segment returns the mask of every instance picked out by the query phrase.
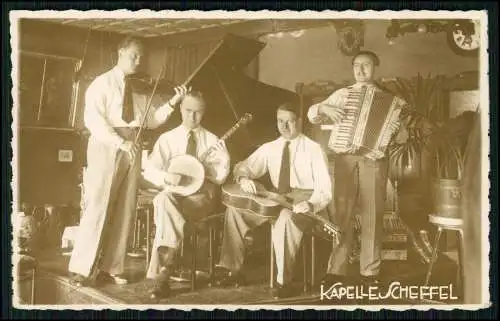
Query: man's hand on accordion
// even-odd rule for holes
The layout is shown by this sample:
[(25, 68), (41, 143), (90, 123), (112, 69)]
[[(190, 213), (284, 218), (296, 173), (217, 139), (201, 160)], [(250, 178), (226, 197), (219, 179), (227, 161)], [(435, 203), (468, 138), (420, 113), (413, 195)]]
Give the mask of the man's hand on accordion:
[(318, 114), (326, 116), (331, 119), (332, 122), (335, 123), (341, 121), (345, 114), (344, 110), (335, 106), (326, 104), (321, 104), (318, 109)]

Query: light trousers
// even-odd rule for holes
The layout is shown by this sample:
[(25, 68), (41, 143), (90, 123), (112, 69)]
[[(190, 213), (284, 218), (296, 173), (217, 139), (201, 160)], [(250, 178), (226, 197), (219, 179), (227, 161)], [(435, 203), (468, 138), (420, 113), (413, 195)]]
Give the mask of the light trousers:
[(178, 249), (184, 239), (184, 230), (186, 223), (194, 223), (200, 219), (210, 215), (215, 205), (216, 193), (216, 185), (206, 182), (198, 193), (185, 197), (183, 197), (166, 192), (161, 192), (153, 199), (154, 211), (154, 222), (156, 227), (151, 256), (147, 273), (147, 278), (153, 279), (159, 276), (162, 266), (161, 254), (158, 247), (166, 247), (174, 249)]
[[(294, 213), (285, 208), (281, 210), (279, 216), (273, 219), (255, 214), (247, 210), (243, 210), (228, 206), (226, 211), (224, 233), (221, 250), (220, 263), (221, 266), (231, 271), (236, 272), (240, 271), (244, 262), (245, 254), (246, 250), (244, 240), (248, 232), (261, 225), (269, 221), (273, 222), (272, 229), (272, 240), (276, 259), (277, 273), (276, 281), (280, 284), (284, 284), (289, 282), (293, 276), (293, 269), (298, 251), (299, 251), (304, 232), (310, 227), (311, 223), (309, 219)], [(296, 203), (301, 201), (308, 200), (311, 194), (310, 191), (295, 190), (287, 195)]]
[(387, 163), (383, 161), (371, 161), (360, 156), (345, 155), (335, 157), (334, 177), (335, 191), (334, 199), (335, 205), (334, 223), (341, 229), (343, 234), (339, 245), (333, 249), (328, 264), (328, 274), (346, 275), (349, 257), (352, 251), (355, 240), (355, 236), (353, 227), (355, 216), (354, 207), (358, 206), (361, 222), (360, 274), (366, 276), (374, 276), (380, 272), (381, 258), (381, 246), (383, 230), (383, 217), (385, 209), (386, 186), (387, 180)]

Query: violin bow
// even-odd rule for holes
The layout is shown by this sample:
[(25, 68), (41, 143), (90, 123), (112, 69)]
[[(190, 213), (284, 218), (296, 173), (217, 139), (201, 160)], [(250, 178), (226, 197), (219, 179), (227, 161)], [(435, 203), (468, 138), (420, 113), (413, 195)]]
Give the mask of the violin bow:
[(134, 141), (134, 145), (137, 145), (140, 139), (140, 137), (144, 129), (148, 116), (150, 110), (152, 105), (152, 101), (156, 91), (159, 84), (160, 79), (161, 79), (165, 69), (165, 66), (163, 65), (156, 79), (152, 92), (149, 97), (146, 107), (146, 110), (143, 117), (141, 121), (141, 124), (138, 133), (137, 133)]

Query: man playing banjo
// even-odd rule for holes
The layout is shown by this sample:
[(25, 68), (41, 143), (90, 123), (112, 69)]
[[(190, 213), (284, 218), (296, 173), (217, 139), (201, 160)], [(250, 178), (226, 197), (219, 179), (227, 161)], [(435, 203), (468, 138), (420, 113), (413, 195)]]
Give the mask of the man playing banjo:
[[(169, 292), (168, 280), (174, 265), (174, 259), (184, 237), (184, 226), (209, 214), (214, 207), (218, 188), (226, 179), (230, 170), (230, 157), (224, 142), (200, 125), (205, 109), (205, 100), (200, 92), (189, 91), (182, 100), (180, 106), (182, 124), (175, 128), (161, 135), (156, 142), (145, 167), (145, 171), (163, 179), (165, 189), (155, 196), (153, 201), (154, 207), (154, 218), (156, 229), (151, 258), (147, 273), (147, 278), (156, 280), (150, 294), (153, 299), (168, 296)], [(182, 185), (182, 177), (168, 172), (174, 158), (186, 154), (195, 157), (203, 164), (205, 176), (204, 183), (198, 191), (191, 195), (182, 196), (172, 191), (178, 186)], [(214, 149), (205, 157), (201, 158), (210, 148)]]

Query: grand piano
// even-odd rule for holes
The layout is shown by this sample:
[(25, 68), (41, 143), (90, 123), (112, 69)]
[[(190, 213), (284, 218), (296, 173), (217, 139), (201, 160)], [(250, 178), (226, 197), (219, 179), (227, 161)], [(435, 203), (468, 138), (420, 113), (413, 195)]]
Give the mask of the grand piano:
[[(234, 35), (228, 33), (219, 43), (200, 65), (194, 71), (186, 80), (185, 84), (203, 93), (208, 106), (201, 124), (220, 137), (229, 129), (246, 113), (252, 114), (252, 121), (239, 130), (226, 141), (233, 163), (246, 157), (257, 147), (264, 143), (277, 137), (278, 133), (276, 126), (276, 108), (282, 103), (288, 100), (297, 98), (297, 93), (269, 85), (252, 78), (245, 74), (245, 69), (257, 56), (266, 45), (266, 43)], [(150, 144), (154, 141), (160, 133), (172, 128), (180, 123), (180, 114), (176, 111), (165, 125), (148, 134)], [(172, 84), (162, 86), (164, 91), (173, 92)]]

